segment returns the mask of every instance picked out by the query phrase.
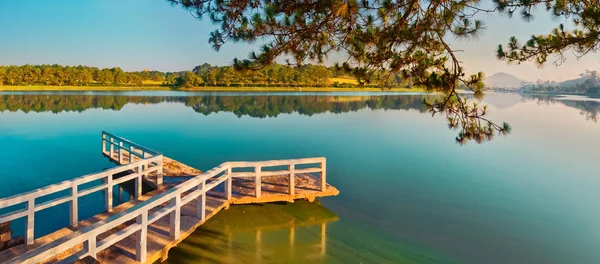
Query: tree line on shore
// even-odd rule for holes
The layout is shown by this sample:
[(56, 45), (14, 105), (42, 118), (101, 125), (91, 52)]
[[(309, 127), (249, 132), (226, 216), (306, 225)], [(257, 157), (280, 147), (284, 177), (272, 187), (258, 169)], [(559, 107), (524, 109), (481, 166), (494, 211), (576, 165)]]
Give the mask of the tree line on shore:
[[(272, 64), (256, 70), (237, 70), (232, 66), (215, 66), (205, 63), (187, 71), (178, 72), (142, 71), (127, 72), (118, 67), (101, 69), (96, 67), (80, 66), (42, 65), (0, 66), (0, 86), (126, 86), (159, 85), (177, 88), (187, 88), (207, 86), (232, 87), (243, 87), (247, 86), (256, 87), (332, 87), (349, 88), (358, 86), (344, 69), (308, 64), (297, 67), (278, 64)], [(402, 87), (408, 88), (412, 87), (411, 82), (402, 79), (399, 74), (384, 72), (377, 72), (367, 82), (359, 87), (383, 87), (387, 88)], [(341, 78), (339, 82), (331, 78)]]
[(11, 66), (0, 66), (0, 85), (13, 86), (83, 86), (98, 85), (102, 86), (125, 85), (142, 85), (144, 80), (150, 80), (160, 82), (164, 79), (164, 73), (156, 71), (126, 72), (117, 67), (100, 69), (96, 67), (80, 66), (64, 66), (55, 64), (53, 65), (33, 65)]
[(585, 72), (580, 74), (580, 78), (575, 80), (568, 81), (561, 83), (546, 82), (523, 86), (522, 90), (526, 92), (553, 93), (560, 93), (583, 94), (597, 95), (600, 94), (600, 79), (597, 71), (586, 70)]

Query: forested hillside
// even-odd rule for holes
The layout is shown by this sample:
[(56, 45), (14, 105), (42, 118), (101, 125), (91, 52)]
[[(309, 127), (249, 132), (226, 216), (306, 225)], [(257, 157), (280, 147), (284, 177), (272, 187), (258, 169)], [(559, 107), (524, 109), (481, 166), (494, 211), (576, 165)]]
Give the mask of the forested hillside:
[(526, 92), (556, 93), (586, 94), (592, 94), (596, 95), (600, 94), (600, 82), (597, 71), (586, 70), (586, 72), (580, 74), (580, 78), (559, 83), (549, 82), (540, 82), (534, 85), (529, 85), (522, 88)]

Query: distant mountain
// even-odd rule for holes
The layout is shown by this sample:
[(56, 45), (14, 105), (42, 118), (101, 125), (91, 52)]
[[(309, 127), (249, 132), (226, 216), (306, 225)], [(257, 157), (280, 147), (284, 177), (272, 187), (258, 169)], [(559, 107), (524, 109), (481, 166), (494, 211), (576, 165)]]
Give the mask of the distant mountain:
[(501, 89), (514, 90), (518, 89), (524, 85), (532, 83), (527, 81), (522, 80), (512, 75), (505, 73), (500, 72), (492, 75), (488, 77), (483, 80), (486, 86), (486, 87), (494, 89)]

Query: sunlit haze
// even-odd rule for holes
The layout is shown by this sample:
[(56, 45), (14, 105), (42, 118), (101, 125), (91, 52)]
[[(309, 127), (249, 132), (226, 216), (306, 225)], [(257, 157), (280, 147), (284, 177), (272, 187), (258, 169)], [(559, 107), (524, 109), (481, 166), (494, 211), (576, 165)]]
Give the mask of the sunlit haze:
[[(257, 48), (257, 44), (229, 43), (218, 52), (214, 51), (208, 43), (209, 33), (217, 27), (207, 19), (199, 21), (187, 12), (162, 0), (137, 0), (119, 1), (115, 0), (89, 1), (64, 0), (60, 1), (1, 1), (0, 9), (0, 65), (46, 64), (83, 65), (102, 67), (118, 66), (127, 71), (149, 69), (164, 71), (189, 70), (202, 63), (222, 65), (230, 64), (233, 58), (246, 58), (250, 51)], [(561, 81), (577, 78), (579, 74), (587, 69), (600, 69), (599, 54), (589, 54), (579, 60), (569, 53), (567, 62), (559, 67), (552, 64), (552, 59), (542, 70), (532, 63), (525, 63), (521, 65), (510, 65), (495, 58), (495, 51), (498, 44), (505, 44), (512, 35), (523, 41), (533, 34), (545, 34), (562, 21), (551, 19), (550, 14), (538, 9), (534, 20), (528, 24), (517, 17), (511, 19), (499, 14), (479, 16), (486, 22), (487, 28), (480, 39), (468, 42), (451, 40), (454, 49), (463, 51), (458, 53), (468, 72), (482, 71), (488, 75), (498, 72), (506, 72), (528, 81), (535, 81), (539, 79)], [(327, 63), (332, 64), (340, 57), (332, 55)]]

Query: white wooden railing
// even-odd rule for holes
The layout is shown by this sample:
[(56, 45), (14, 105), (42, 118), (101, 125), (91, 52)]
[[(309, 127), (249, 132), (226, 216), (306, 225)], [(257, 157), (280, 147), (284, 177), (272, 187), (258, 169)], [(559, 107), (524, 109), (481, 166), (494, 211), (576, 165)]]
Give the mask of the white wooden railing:
[[(78, 198), (96, 192), (103, 191), (105, 195), (105, 211), (111, 211), (113, 207), (113, 186), (135, 179), (135, 190), (134, 197), (139, 197), (142, 193), (142, 179), (151, 173), (155, 172), (156, 177), (162, 179), (163, 167), (162, 169), (163, 158), (162, 154), (148, 150), (134, 143), (107, 133), (103, 132), (102, 136), (103, 140), (103, 152), (107, 149), (105, 139), (115, 143), (110, 145), (120, 144), (135, 148), (130, 153), (138, 154), (135, 149), (143, 150), (141, 156), (146, 158), (140, 158), (135, 162), (120, 166), (107, 170), (79, 177), (74, 179), (51, 185), (25, 193), (5, 198), (0, 199), (0, 209), (21, 205), (24, 205), (25, 209), (14, 209), (7, 213), (0, 215), (0, 223), (11, 221), (22, 218), (26, 218), (25, 231), (25, 240), (27, 244), (33, 244), (34, 240), (34, 221), (36, 212), (56, 206), (65, 203), (70, 203), (70, 226), (76, 226), (79, 221), (78, 214), (79, 209)], [(42, 199), (66, 190), (70, 193), (47, 201), (36, 203), (36, 199)], [(114, 178), (114, 175), (131, 170), (135, 172), (119, 178)], [(116, 150), (113, 146), (109, 148), (110, 153)], [(93, 185), (93, 181), (98, 181), (99, 184)], [(118, 151), (122, 153), (121, 148), (117, 147)]]
[[(169, 217), (170, 222), (169, 232), (172, 239), (176, 240), (180, 239), (181, 227), (181, 207), (195, 200), (196, 215), (199, 221), (204, 221), (206, 217), (206, 194), (220, 184), (224, 184), (225, 195), (228, 200), (232, 198), (232, 179), (238, 177), (255, 177), (256, 189), (255, 196), (260, 197), (261, 181), (262, 177), (277, 175), (289, 175), (290, 184), (289, 194), (295, 194), (295, 175), (299, 173), (320, 173), (320, 190), (326, 190), (326, 158), (308, 158), (306, 159), (278, 160), (254, 162), (226, 162), (126, 210), (62, 238), (45, 245), (9, 261), (9, 263), (37, 263), (49, 259), (78, 245), (83, 244), (82, 250), (72, 255), (73, 259), (82, 258), (86, 256), (96, 257), (99, 252), (133, 234), (136, 236), (136, 261), (144, 263), (147, 259), (148, 226), (163, 217)], [(122, 229), (117, 231), (113, 230), (110, 236), (97, 240), (105, 233), (118, 227)], [(287, 170), (277, 171), (271, 171), (267, 169), (287, 166)], [(253, 172), (234, 172), (233, 170), (243, 169), (254, 168)], [(136, 221), (126, 227), (119, 226), (131, 220)]]
[[(163, 166), (162, 154), (121, 137), (116, 136), (104, 131), (102, 133), (102, 152), (120, 165), (132, 164), (141, 161), (160, 156), (160, 159), (154, 158), (149, 165), (158, 167), (156, 169), (157, 172), (155, 176), (154, 183), (158, 186), (162, 185), (163, 181)], [(141, 181), (136, 181), (135, 190), (136, 188), (136, 193), (135, 197), (140, 194), (142, 189)], [(142, 166), (143, 175), (148, 177), (150, 173), (144, 173), (147, 167), (145, 163), (144, 163), (138, 165)], [(141, 176), (139, 180), (143, 179)]]

